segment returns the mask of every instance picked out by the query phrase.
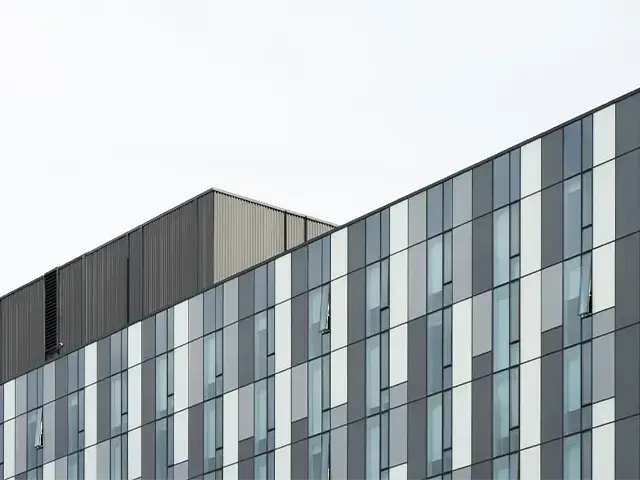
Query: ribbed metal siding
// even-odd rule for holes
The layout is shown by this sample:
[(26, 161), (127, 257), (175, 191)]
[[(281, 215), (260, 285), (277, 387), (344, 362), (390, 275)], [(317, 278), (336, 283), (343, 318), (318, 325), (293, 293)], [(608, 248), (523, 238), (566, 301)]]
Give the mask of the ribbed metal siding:
[(288, 249), (293, 248), (301, 244), (305, 241), (304, 217), (288, 213), (287, 213), (286, 217), (287, 221), (287, 239), (286, 248)]
[(143, 293), (144, 315), (148, 314), (178, 301), (195, 292), (198, 286), (198, 254), (197, 205), (196, 201), (192, 201), (143, 227), (143, 281), (144, 289)]
[(325, 223), (321, 222), (315, 220), (307, 219), (307, 239), (305, 240), (310, 240), (327, 232), (334, 228), (334, 227)]
[(91, 342), (105, 335), (116, 331), (127, 324), (127, 270), (128, 240), (125, 236), (85, 256), (85, 277), (86, 299), (85, 324), (85, 342)]
[(199, 289), (203, 289), (211, 285), (215, 282), (214, 262), (214, 195), (212, 191), (198, 198), (197, 203), (198, 208), (199, 252)]
[(135, 322), (143, 317), (143, 229), (142, 226), (129, 234), (129, 299), (129, 322)]
[(2, 358), (2, 381), (13, 378), (35, 368), (44, 362), (44, 291), (43, 280), (40, 279), (24, 287), (3, 299), (0, 305), (2, 324), (0, 331), (2, 337), (0, 341)]
[(284, 243), (284, 212), (221, 193), (216, 192), (214, 202), (214, 222), (216, 227), (214, 233), (214, 263), (215, 281), (219, 281), (268, 258), (282, 251)]
[(59, 279), (58, 296), (60, 318), (59, 329), (59, 339), (64, 345), (63, 352), (70, 352), (82, 346), (84, 342), (85, 334), (85, 307), (84, 300), (85, 296), (84, 291), (85, 284), (84, 279), (84, 273), (83, 258), (80, 258), (59, 269)]

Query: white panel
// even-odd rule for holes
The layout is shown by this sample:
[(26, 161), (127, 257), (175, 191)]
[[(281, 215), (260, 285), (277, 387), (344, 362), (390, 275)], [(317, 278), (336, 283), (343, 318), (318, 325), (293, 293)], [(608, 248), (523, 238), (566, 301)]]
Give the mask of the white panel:
[(520, 320), (521, 324), (520, 331), (520, 350), (521, 362), (525, 362), (541, 356), (541, 273), (538, 272), (521, 279), (520, 298)]
[(408, 316), (408, 257), (407, 250), (405, 250), (390, 257), (390, 283), (389, 281), (390, 323), (391, 327), (407, 322)]
[(405, 249), (408, 247), (408, 201), (405, 200), (390, 207), (390, 253), (393, 254)]
[(238, 464), (234, 464), (223, 468), (223, 480), (238, 480)]
[[(128, 350), (127, 354), (128, 360), (128, 368), (130, 368), (141, 363), (142, 335), (142, 321), (132, 325), (128, 329)], [(94, 348), (94, 358), (97, 362), (96, 344), (93, 344)], [(86, 362), (86, 352), (85, 354), (85, 364)]]
[(174, 306), (174, 347), (178, 347), (187, 343), (189, 339), (188, 328), (189, 323), (188, 320), (189, 311), (188, 306), (188, 300)]
[(347, 274), (348, 266), (348, 232), (347, 227), (331, 234), (331, 279), (333, 280)]
[(612, 105), (593, 114), (593, 165), (595, 166), (607, 161), (615, 157), (615, 105)]
[(520, 371), (520, 377), (522, 380), (520, 383), (520, 410), (522, 414), (520, 417), (520, 443), (521, 449), (540, 444), (540, 429), (541, 405), (540, 394), (541, 390), (540, 373), (540, 358), (526, 363), (521, 364)]
[(174, 465), (188, 460), (188, 410), (185, 410), (174, 415)]
[(275, 403), (277, 407), (275, 410), (275, 444), (276, 448), (290, 443), (291, 439), (291, 370), (286, 370), (275, 375)]
[(615, 479), (615, 423), (611, 423), (606, 425), (593, 429), (592, 434), (592, 479)]
[(129, 480), (133, 480), (141, 477), (141, 457), (142, 453), (141, 438), (141, 429), (139, 428), (129, 432), (128, 437), (128, 474)]
[(612, 307), (615, 305), (615, 242), (613, 242), (593, 250), (592, 303), (592, 308), (593, 314)]
[(521, 147), (521, 198), (532, 194), (541, 190), (541, 139), (537, 139)]
[(275, 479), (291, 479), (291, 461), (290, 446), (285, 446), (287, 447), (280, 448), (275, 451)]
[(403, 324), (390, 330), (389, 341), (389, 385), (393, 386), (407, 381), (408, 370), (407, 369), (407, 325)]
[[(97, 414), (98, 410), (97, 405), (97, 384), (93, 384), (85, 388), (84, 401), (85, 406), (84, 410), (85, 446), (94, 445), (97, 441)], [(129, 406), (131, 402), (131, 397), (136, 393), (129, 391)], [(129, 407), (129, 424), (131, 421), (131, 410)], [(129, 373), (129, 384), (131, 381), (131, 376)]]
[(593, 246), (594, 248), (614, 240), (615, 238), (615, 160), (597, 167), (593, 171)]
[(520, 452), (520, 478), (524, 480), (540, 480), (541, 477), (540, 472), (540, 450), (539, 446), (534, 446), (536, 447), (529, 448)]
[[(55, 462), (49, 462), (43, 466), (43, 480), (56, 480), (55, 475)], [(86, 471), (86, 456), (87, 454), (85, 450), (85, 452), (85, 473)], [(93, 477), (87, 477), (86, 474), (84, 478), (95, 478)]]
[(183, 345), (182, 347), (178, 348), (174, 351), (174, 411), (178, 412), (188, 407), (189, 369), (189, 362), (188, 345)]
[(13, 476), (15, 472), (15, 420), (10, 420), (4, 424), (4, 478), (8, 478)]
[[(98, 381), (98, 343), (93, 343), (84, 347), (84, 385), (87, 386), (92, 385)], [(140, 356), (140, 349), (138, 349), (138, 356)]]
[(520, 223), (521, 227), (521, 240), (520, 259), (521, 277), (541, 269), (541, 194), (538, 193), (529, 197), (525, 198), (521, 201), (521, 219)]
[(345, 276), (331, 282), (330, 308), (331, 318), (331, 333), (330, 337), (331, 345), (331, 350), (335, 350), (343, 347), (347, 345), (348, 325), (348, 286), (347, 277)]
[(128, 377), (128, 426), (129, 430), (135, 429), (141, 425), (141, 366), (139, 365), (129, 370)]
[[(97, 446), (93, 446), (86, 449), (84, 453), (84, 479), (98, 478), (97, 463)], [(129, 450), (127, 453), (127, 459), (129, 456), (129, 452), (132, 447), (128, 446)], [(129, 436), (128, 445), (132, 444)], [(129, 480), (133, 477), (129, 476)]]
[(337, 407), (347, 402), (348, 379), (347, 370), (347, 347), (331, 352), (331, 407)]
[(276, 372), (290, 368), (291, 364), (291, 302), (289, 301), (276, 305), (275, 310), (275, 368)]
[(291, 298), (291, 257), (289, 253), (275, 260), (275, 299), (276, 303), (280, 303)]
[(389, 472), (389, 480), (407, 480), (407, 464), (401, 464), (390, 469)]
[(467, 383), (453, 389), (452, 398), (452, 465), (454, 470), (465, 467), (471, 464), (472, 458), (472, 438), (471, 434), (472, 428), (471, 424), (472, 396), (471, 383)]
[(452, 321), (453, 325), (452, 352), (453, 356), (452, 361), (452, 377), (453, 385), (457, 385), (471, 381), (472, 377), (472, 300), (468, 299), (458, 303), (453, 306)]
[(238, 391), (236, 390), (224, 395), (223, 400), (223, 443), (224, 447), (223, 452), (223, 463), (225, 466), (238, 462)]
[(594, 428), (615, 421), (615, 398), (609, 398), (609, 399), (595, 403), (592, 408), (592, 427)]
[(4, 417), (3, 417), (5, 421), (11, 419), (15, 417), (15, 380), (12, 380), (4, 385)]

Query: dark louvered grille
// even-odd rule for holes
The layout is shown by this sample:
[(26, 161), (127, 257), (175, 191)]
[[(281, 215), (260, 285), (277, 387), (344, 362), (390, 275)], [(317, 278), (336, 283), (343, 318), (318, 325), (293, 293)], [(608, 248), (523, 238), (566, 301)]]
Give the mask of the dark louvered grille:
[(45, 354), (49, 355), (57, 351), (58, 345), (58, 310), (57, 279), (58, 273), (56, 269), (45, 274), (44, 278), (45, 298), (45, 329), (44, 333), (45, 343)]

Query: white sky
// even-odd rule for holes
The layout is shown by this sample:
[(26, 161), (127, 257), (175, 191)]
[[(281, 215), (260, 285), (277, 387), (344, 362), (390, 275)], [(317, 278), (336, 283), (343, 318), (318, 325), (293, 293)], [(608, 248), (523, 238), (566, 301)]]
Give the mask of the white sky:
[(91, 249), (208, 188), (216, 187), (337, 223), (347, 221), (639, 86), (640, 0), (523, 1), (299, 0), (0, 0), (0, 295)]

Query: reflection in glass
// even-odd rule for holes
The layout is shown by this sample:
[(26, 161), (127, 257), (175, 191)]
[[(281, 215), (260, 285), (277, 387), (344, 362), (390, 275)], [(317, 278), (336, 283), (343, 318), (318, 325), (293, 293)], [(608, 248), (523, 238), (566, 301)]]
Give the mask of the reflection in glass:
[[(168, 380), (167, 363), (167, 355), (163, 355), (156, 358), (156, 419), (166, 415), (167, 415), (167, 398), (168, 394), (167, 387)], [(187, 375), (187, 372), (183, 373)]]
[(509, 314), (510, 309), (509, 298), (509, 286), (505, 285), (493, 291), (493, 362), (494, 371), (499, 371), (509, 367), (510, 364), (509, 353), (510, 334), (509, 329), (510, 325)]
[(203, 350), (204, 372), (204, 399), (214, 398), (215, 393), (216, 363), (216, 351), (215, 332), (203, 338), (204, 340)]
[(111, 457), (110, 459), (111, 463), (110, 467), (111, 471), (111, 478), (117, 479), (122, 478), (122, 437), (116, 437), (111, 440)]
[(255, 316), (255, 343), (254, 350), (255, 348), (254, 358), (255, 366), (254, 364), (255, 379), (258, 380), (267, 377), (267, 351), (268, 347), (267, 312), (263, 311)]
[(581, 318), (579, 314), (581, 267), (581, 260), (579, 256), (564, 262), (564, 282), (563, 317), (564, 335), (564, 347), (573, 345), (581, 341)]
[[(68, 416), (67, 420), (68, 426), (68, 442), (69, 452), (74, 452), (78, 450), (80, 446), (78, 444), (79, 420), (79, 404), (78, 393), (74, 393), (68, 397)], [(83, 411), (81, 415), (85, 415)]]
[(267, 410), (268, 406), (267, 387), (267, 379), (254, 383), (254, 393), (255, 397), (254, 402), (254, 428), (255, 454), (264, 453), (267, 449)]
[(380, 478), (380, 415), (376, 415), (366, 419), (366, 478), (373, 480)]
[(121, 374), (111, 376), (111, 432), (113, 436), (121, 433), (122, 409), (122, 403)]
[(442, 310), (431, 314), (427, 318), (427, 394), (435, 393), (442, 390), (443, 342)]
[(505, 154), (493, 161), (493, 208), (499, 208), (509, 203), (510, 172), (509, 174), (510, 161), (509, 154)]
[(497, 458), (493, 460), (493, 474), (492, 478), (495, 480), (511, 480), (510, 472), (509, 457), (504, 455), (503, 457)]
[(215, 400), (211, 400), (204, 403), (204, 464), (207, 471), (215, 468), (216, 438), (216, 417)]
[(441, 183), (429, 189), (427, 195), (427, 206), (428, 210), (427, 221), (427, 235), (429, 238), (442, 232), (443, 220), (443, 187)]
[(581, 250), (582, 223), (581, 210), (581, 201), (582, 197), (581, 190), (581, 179), (579, 175), (573, 178), (564, 182), (564, 259), (569, 258), (579, 254)]
[[(168, 443), (167, 420), (168, 419), (164, 418), (156, 422), (156, 433), (155, 462), (155, 475), (158, 480), (167, 480), (168, 450)], [(206, 441), (206, 404), (205, 402), (205, 443)], [(206, 454), (205, 456), (205, 463), (206, 461)]]
[(428, 476), (433, 476), (441, 473), (442, 469), (442, 422), (443, 418), (442, 405), (442, 395), (438, 394), (428, 398), (427, 403), (427, 470)]
[(308, 363), (308, 428), (310, 436), (321, 433), (322, 429), (322, 358), (318, 358)]
[(442, 307), (443, 268), (443, 239), (441, 235), (428, 240), (428, 256), (427, 265), (428, 271), (427, 275), (428, 309), (429, 313)]
[(376, 335), (367, 339), (366, 344), (366, 399), (367, 411), (369, 414), (378, 412), (380, 405), (380, 336)]
[(493, 213), (493, 268), (494, 286), (501, 285), (509, 281), (510, 275), (510, 251), (509, 208), (506, 207)]
[(519, 426), (519, 402), (520, 404), (519, 396), (520, 387), (519, 376), (519, 368), (516, 367), (510, 370), (510, 386), (509, 384), (510, 392), (510, 426), (511, 428)]
[(564, 350), (563, 394), (564, 412), (564, 430), (565, 434), (575, 433), (580, 429), (581, 423), (581, 352), (580, 345)]
[(309, 480), (322, 480), (322, 437), (319, 435), (309, 439), (309, 445), (308, 443), (309, 453), (308, 451), (309, 456), (308, 461), (309, 461), (308, 470), (309, 476)]
[(581, 450), (580, 435), (573, 435), (575, 436), (568, 437), (564, 439), (564, 449), (563, 456), (564, 460), (563, 479), (568, 480), (581, 480)]
[(564, 178), (568, 178), (581, 172), (582, 153), (581, 122), (578, 120), (564, 128), (563, 156), (564, 162)]
[(493, 376), (493, 447), (494, 455), (501, 455), (509, 453), (509, 406), (510, 402), (509, 373), (507, 370)]
[(580, 288), (580, 294), (579, 315), (585, 315), (591, 312), (591, 254), (588, 253), (582, 256), (582, 258)]
[[(73, 454), (68, 456), (67, 467), (67, 480), (79, 480), (79, 473), (78, 458), (79, 454)], [(115, 478), (120, 478), (118, 477), (112, 477)]]
[(367, 267), (366, 274), (366, 300), (367, 310), (366, 335), (368, 336), (379, 332), (380, 328), (380, 312), (381, 300), (380, 295), (381, 291), (380, 274), (380, 263), (375, 263)]
[(263, 454), (255, 457), (254, 462), (255, 462), (254, 467), (255, 472), (254, 473), (254, 480), (267, 480), (268, 477), (267, 472), (267, 455)]
[(309, 292), (308, 297), (308, 358), (312, 359), (322, 354), (322, 349), (323, 333), (327, 318), (328, 312), (328, 302), (329, 286), (326, 285)]

